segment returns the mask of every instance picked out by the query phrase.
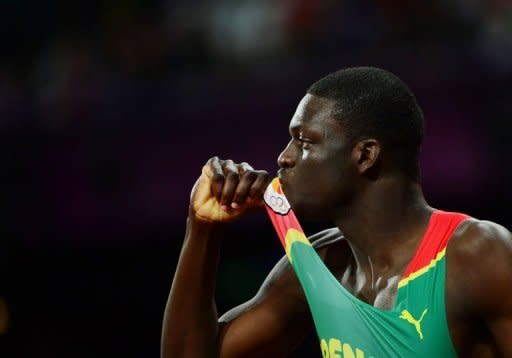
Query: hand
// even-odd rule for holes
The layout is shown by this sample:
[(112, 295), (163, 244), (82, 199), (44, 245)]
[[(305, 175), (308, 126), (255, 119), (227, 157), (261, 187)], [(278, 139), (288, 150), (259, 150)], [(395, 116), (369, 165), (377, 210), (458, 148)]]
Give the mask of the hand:
[(189, 215), (200, 221), (214, 223), (230, 222), (240, 217), (250, 209), (263, 205), (263, 194), (270, 181), (270, 176), (265, 170), (255, 170), (247, 163), (236, 164), (231, 160), (222, 160), (217, 157), (213, 157), (203, 166), (201, 175), (195, 184), (192, 190), (189, 211)]

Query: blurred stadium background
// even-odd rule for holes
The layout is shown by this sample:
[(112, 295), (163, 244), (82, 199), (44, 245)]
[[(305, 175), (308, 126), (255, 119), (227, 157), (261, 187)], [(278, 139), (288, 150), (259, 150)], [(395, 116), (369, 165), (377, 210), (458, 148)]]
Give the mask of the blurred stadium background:
[[(205, 0), (45, 1), (22, 0), (1, 3), (2, 50), (0, 60), (0, 120), (2, 171), (0, 233), (0, 344), (15, 357), (158, 357), (161, 319), (183, 237), (189, 192), (204, 162), (212, 155), (246, 161), (274, 173), (277, 156), (288, 140), (287, 125), (307, 86), (324, 75), (346, 66), (375, 65), (392, 71), (410, 85), (425, 113), (427, 133), (422, 155), (423, 181), (427, 198), (435, 207), (463, 211), (480, 218), (493, 220), (512, 228), (510, 148), (512, 105), (512, 2), (507, 0), (330, 0)], [(226, 242), (218, 285), (218, 303), (220, 313), (252, 296), (273, 263), (283, 254), (268, 220), (262, 212), (234, 225)], [(319, 356), (318, 344), (312, 335), (295, 357)], [(305, 226), (310, 233), (321, 226), (317, 222)]]

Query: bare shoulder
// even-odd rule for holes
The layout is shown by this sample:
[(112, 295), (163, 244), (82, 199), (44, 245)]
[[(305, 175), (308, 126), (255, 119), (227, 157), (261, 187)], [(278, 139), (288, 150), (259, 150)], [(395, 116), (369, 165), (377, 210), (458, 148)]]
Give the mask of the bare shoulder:
[(476, 269), (488, 263), (494, 263), (493, 267), (501, 263), (507, 263), (512, 257), (512, 234), (504, 227), (494, 222), (474, 219), (469, 219), (462, 223), (455, 233), (448, 245), (447, 254), (450, 258), (458, 263), (465, 264), (470, 264), (470, 266), (464, 265), (466, 269)]
[(499, 300), (503, 301), (503, 297), (512, 294), (512, 235), (506, 228), (493, 222), (473, 219), (468, 219), (460, 225), (447, 247), (447, 276), (449, 286), (463, 293), (464, 306), (470, 311), (484, 311), (493, 309), (499, 306)]

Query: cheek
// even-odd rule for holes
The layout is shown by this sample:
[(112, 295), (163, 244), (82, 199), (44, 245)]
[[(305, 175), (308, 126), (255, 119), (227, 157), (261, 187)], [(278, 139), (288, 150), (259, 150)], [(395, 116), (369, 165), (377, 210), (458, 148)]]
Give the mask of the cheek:
[(305, 171), (302, 174), (300, 179), (302, 191), (303, 193), (309, 200), (317, 202), (323, 202), (337, 196), (345, 181), (342, 168), (334, 167), (331, 165), (323, 165), (319, 163), (314, 163), (307, 167)]
[(322, 200), (335, 201), (339, 198), (346, 196), (347, 192), (351, 192), (351, 184), (354, 180), (351, 180), (350, 168), (346, 162), (342, 161), (340, 157), (335, 157), (325, 162), (325, 165), (320, 165), (311, 169), (311, 185), (314, 190), (317, 191), (318, 195)]
[(298, 164), (297, 173), (293, 198), (298, 209), (306, 215), (311, 217), (318, 215), (328, 215), (333, 206), (338, 206), (342, 203), (347, 201), (351, 191), (351, 178), (349, 162), (342, 151), (338, 149), (328, 153), (324, 151), (303, 151), (300, 155), (301, 159)]

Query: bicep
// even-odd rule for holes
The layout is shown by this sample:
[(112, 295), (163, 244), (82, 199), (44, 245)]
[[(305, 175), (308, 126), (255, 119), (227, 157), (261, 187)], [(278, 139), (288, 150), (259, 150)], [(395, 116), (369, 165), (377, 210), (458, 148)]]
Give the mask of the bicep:
[(512, 310), (509, 310), (509, 312), (499, 314), (493, 317), (489, 317), (486, 321), (487, 321), (487, 326), (491, 334), (496, 345), (497, 350), (505, 357), (512, 357)]
[(220, 318), (219, 345), (220, 357), (275, 357), (286, 356), (296, 348), (304, 339), (313, 327), (312, 319), (300, 285), (293, 271), (285, 258), (279, 262), (266, 279), (256, 296), (251, 300), (229, 311)]
[(486, 331), (491, 337), (495, 350), (505, 356), (512, 356), (512, 236), (508, 230), (494, 223), (481, 221), (468, 226), (466, 236), (454, 246), (452, 269), (456, 274), (456, 281), (460, 291), (464, 293), (464, 299), (461, 303), (465, 309), (465, 317), (477, 318), (478, 322), (484, 323)]
[(484, 255), (491, 254), (493, 261), (488, 263), (489, 268), (487, 269), (490, 274), (488, 278), (489, 286), (487, 290), (487, 298), (483, 304), (484, 318), (498, 350), (503, 356), (512, 357), (512, 235), (503, 227), (497, 226), (493, 228), (492, 236), (495, 242), (493, 249), (483, 253)]

